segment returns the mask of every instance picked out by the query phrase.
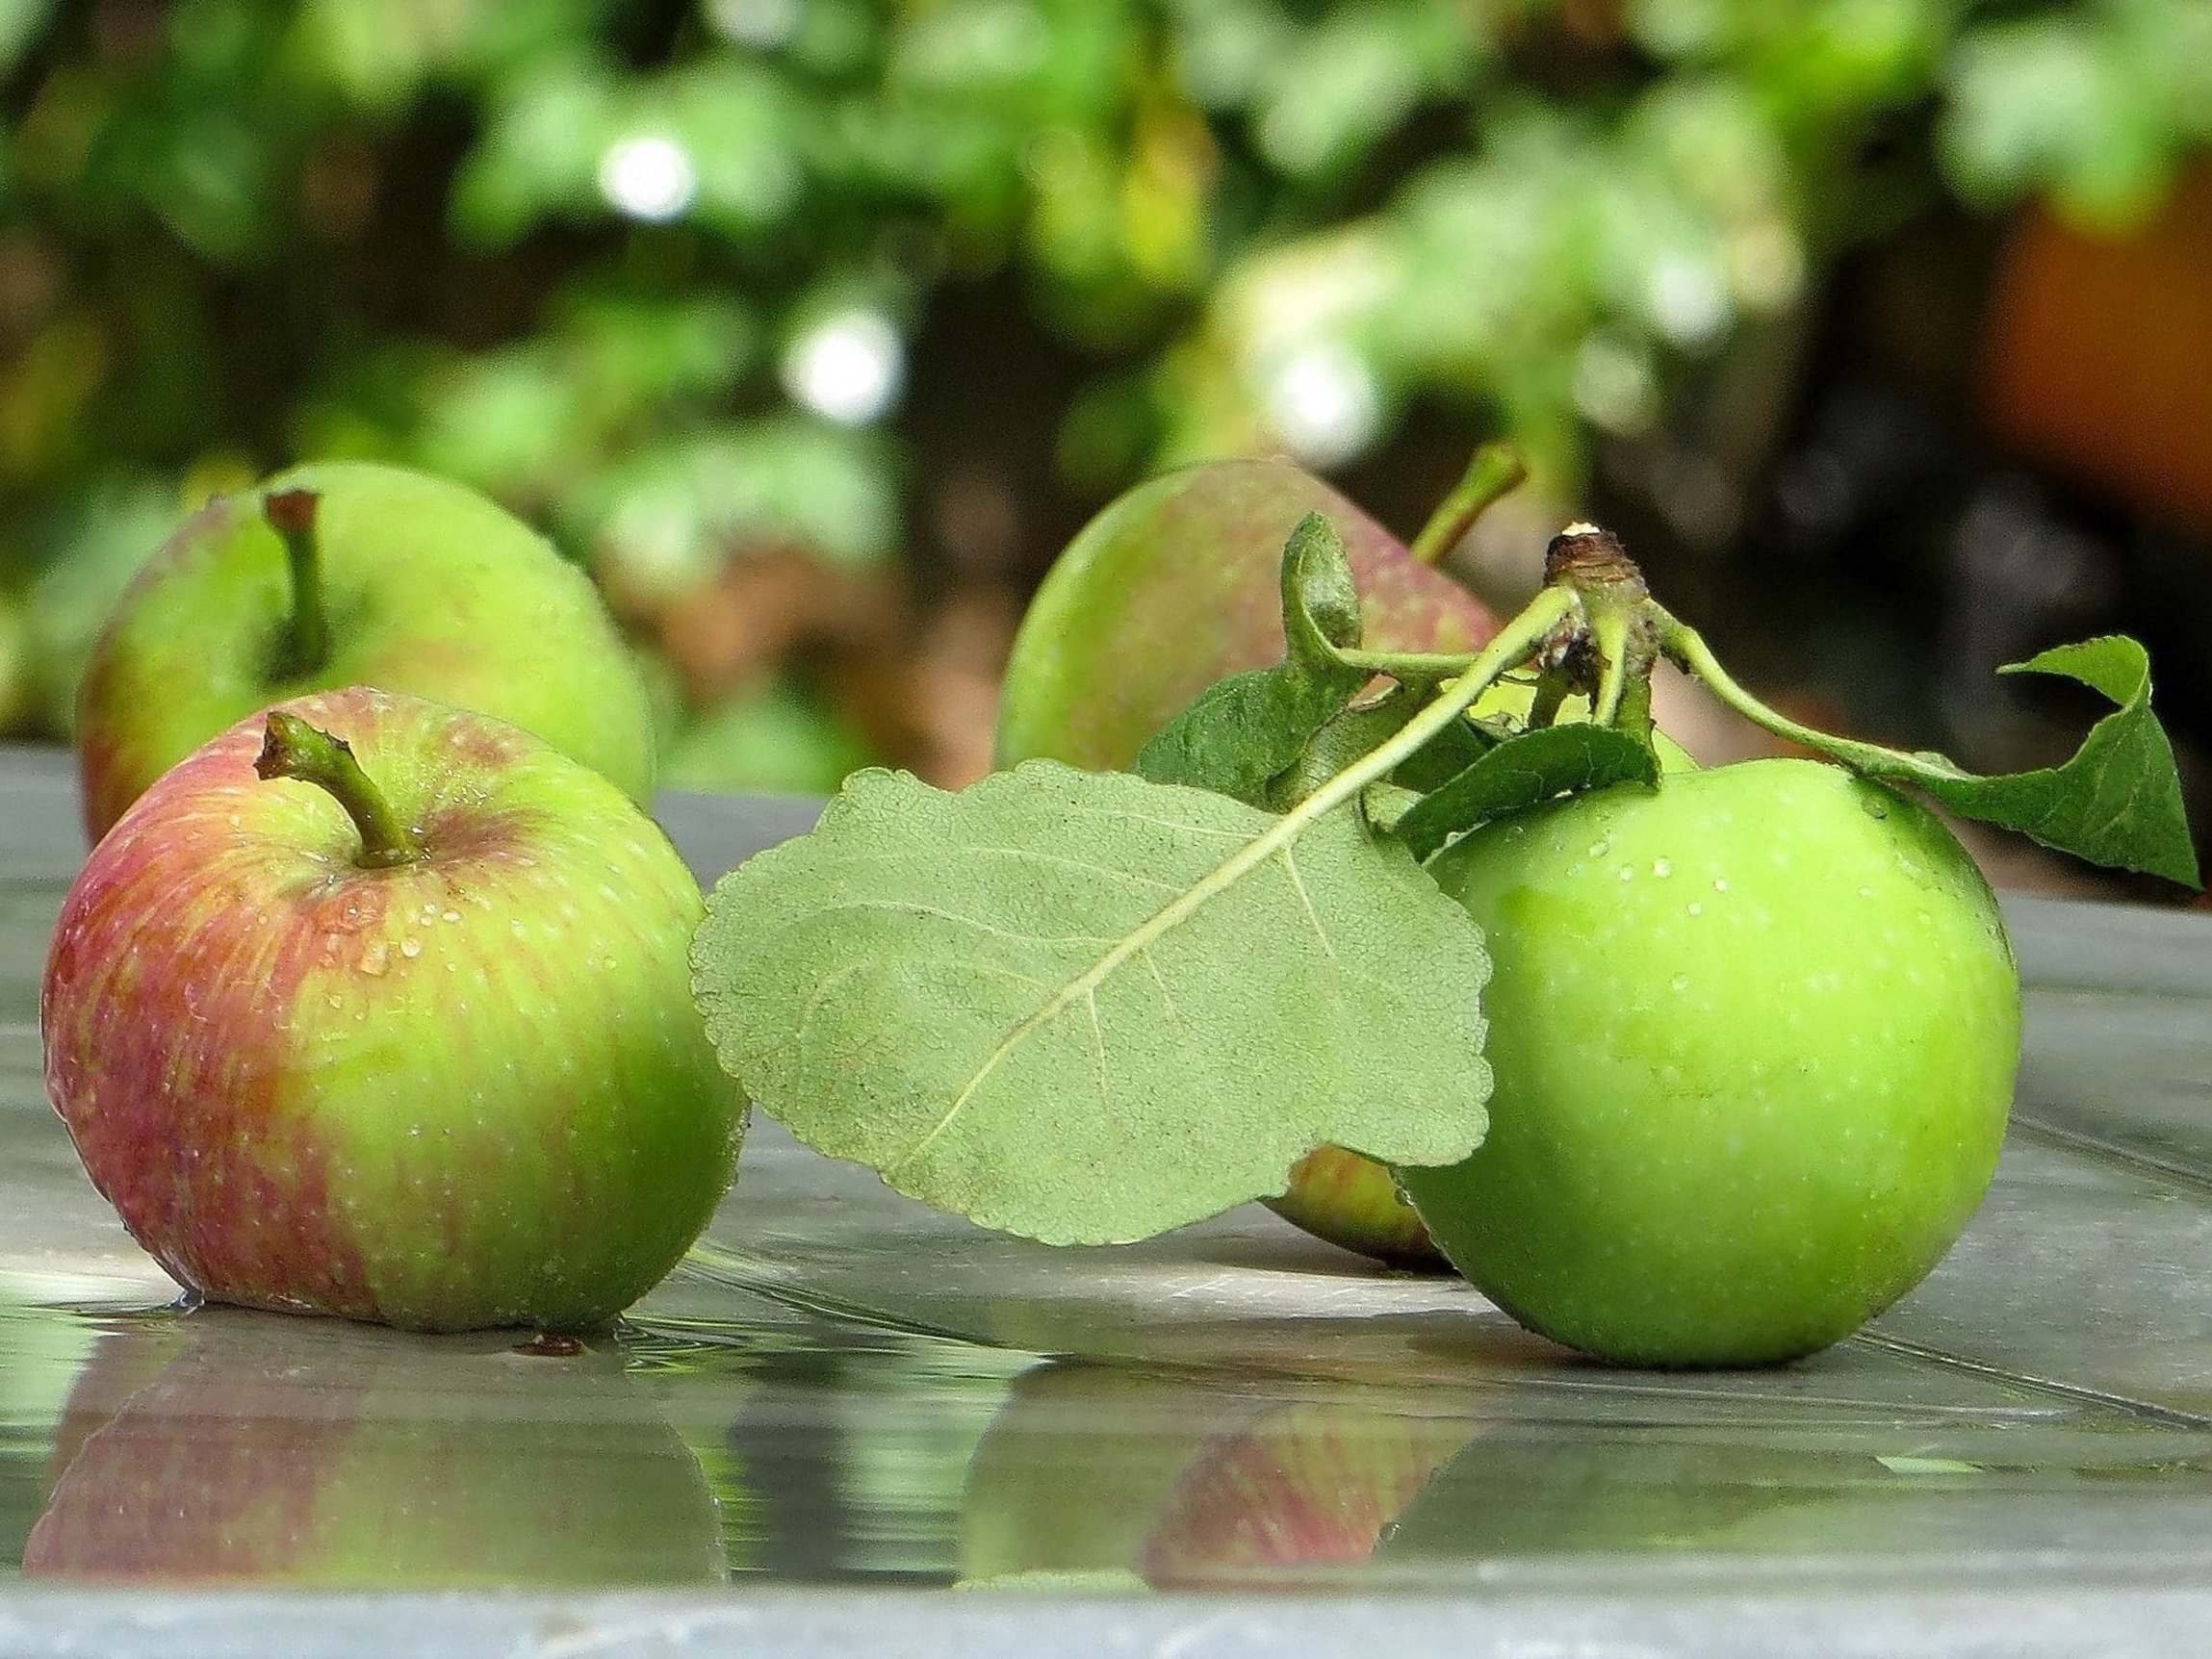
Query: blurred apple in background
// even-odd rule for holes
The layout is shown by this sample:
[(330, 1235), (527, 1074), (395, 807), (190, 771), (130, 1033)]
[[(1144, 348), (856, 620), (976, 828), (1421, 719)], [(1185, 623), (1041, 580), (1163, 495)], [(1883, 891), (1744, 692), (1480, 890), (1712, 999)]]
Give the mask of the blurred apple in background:
[(23, 1554), (26, 1575), (107, 1582), (219, 1582), (364, 1590), (710, 1583), (725, 1576), (717, 1504), (694, 1456), (627, 1375), (613, 1346), (529, 1353), (503, 1338), (428, 1338), (211, 1308), (186, 1315), (151, 1315), (105, 1336), (73, 1391), (57, 1450), (53, 1493)]
[(424, 473), (363, 462), (324, 462), (298, 468), (205, 506), (153, 553), (118, 604), (97, 643), (79, 693), (76, 730), (87, 829), (95, 840), (165, 771), (239, 720), (283, 699), (354, 684), (427, 697), (515, 724), (605, 777), (642, 806), (654, 785), (654, 737), (647, 691), (588, 577), (528, 526), (473, 489)]

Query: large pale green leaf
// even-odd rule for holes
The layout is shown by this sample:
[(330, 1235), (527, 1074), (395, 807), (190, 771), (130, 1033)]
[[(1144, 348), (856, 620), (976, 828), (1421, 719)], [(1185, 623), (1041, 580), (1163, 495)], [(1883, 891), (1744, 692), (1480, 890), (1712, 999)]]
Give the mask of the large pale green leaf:
[(717, 885), (694, 951), (695, 990), (719, 1054), (758, 1105), (820, 1150), (873, 1165), (898, 1189), (988, 1225), (1058, 1242), (1110, 1242), (1144, 1238), (1284, 1187), (1291, 1164), (1315, 1146), (1334, 1142), (1400, 1164), (1455, 1162), (1481, 1140), (1489, 1081), (1477, 996), (1489, 971), (1479, 931), (1396, 846), (1369, 835), (1350, 808), (1279, 819), (1215, 793), (1036, 761), (952, 794), (877, 769), (855, 775), (813, 832), (752, 859)]

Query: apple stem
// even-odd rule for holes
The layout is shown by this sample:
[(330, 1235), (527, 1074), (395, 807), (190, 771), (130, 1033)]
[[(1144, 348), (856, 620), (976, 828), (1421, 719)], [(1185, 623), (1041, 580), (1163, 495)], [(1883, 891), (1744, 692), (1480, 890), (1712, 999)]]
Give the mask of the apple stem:
[(290, 713), (278, 710), (269, 713), (264, 745), (255, 762), (255, 772), (265, 779), (283, 778), (313, 784), (332, 795), (352, 820), (363, 843), (354, 862), (364, 868), (391, 868), (428, 856), (416, 832), (402, 822), (384, 794), (365, 773), (347, 742)]
[(262, 509), (267, 520), (284, 542), (291, 570), (293, 597), (291, 654), (288, 666), (293, 675), (311, 675), (325, 666), (330, 652), (328, 625), (322, 587), (317, 533), (319, 492), (295, 488), (265, 496)]
[(1522, 482), (1527, 474), (1520, 454), (1509, 446), (1495, 443), (1478, 450), (1460, 480), (1440, 503), (1409, 548), (1412, 557), (1425, 565), (1435, 565), (1459, 542), (1484, 510)]

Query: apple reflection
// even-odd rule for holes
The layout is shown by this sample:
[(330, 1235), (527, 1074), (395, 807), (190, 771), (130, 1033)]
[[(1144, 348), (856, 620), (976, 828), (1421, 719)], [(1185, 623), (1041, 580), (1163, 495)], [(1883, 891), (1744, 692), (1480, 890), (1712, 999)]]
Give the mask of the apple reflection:
[(1082, 1583), (1161, 1589), (1289, 1587), (1356, 1575), (1388, 1527), (1456, 1450), (1484, 1430), (1479, 1395), (1242, 1380), (1057, 1363), (1019, 1377), (970, 1463), (963, 1514), (960, 1573), (969, 1584)]
[(695, 1457), (625, 1373), (620, 1354), (600, 1348), (520, 1350), (513, 1335), (425, 1339), (330, 1321), (209, 1309), (183, 1316), (160, 1316), (105, 1336), (74, 1387), (57, 1442), (53, 1491), (23, 1552), (25, 1575), (93, 1581), (219, 1582), (400, 1589), (649, 1585), (716, 1581), (726, 1575), (716, 1502)]

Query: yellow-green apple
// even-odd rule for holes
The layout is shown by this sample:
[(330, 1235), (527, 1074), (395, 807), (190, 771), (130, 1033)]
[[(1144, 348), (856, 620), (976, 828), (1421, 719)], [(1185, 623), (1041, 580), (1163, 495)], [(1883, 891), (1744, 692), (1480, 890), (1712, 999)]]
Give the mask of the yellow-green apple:
[(514, 1325), (567, 1331), (600, 1327), (670, 1270), (703, 1227), (733, 1176), (744, 1107), (716, 1061), (691, 1000), (686, 947), (704, 906), (695, 881), (659, 830), (609, 781), (515, 727), (408, 696), (352, 688), (312, 695), (239, 724), (165, 775), (101, 840), (64, 902), (41, 986), (47, 1086), (95, 1184), (168, 1273), (209, 1298), (267, 1308), (321, 1312), (428, 1330)]
[(648, 693), (587, 576), (527, 525), (468, 487), (403, 469), (355, 461), (301, 466), (252, 489), (218, 498), (184, 523), (138, 574), (98, 641), (79, 691), (76, 725), (86, 827), (95, 840), (166, 769), (244, 717), (294, 695), (358, 684), (424, 696), (514, 723), (607, 777), (640, 804), (648, 804), (655, 772)]
[(710, 1583), (725, 1575), (716, 1503), (695, 1457), (625, 1374), (619, 1351), (594, 1348), (547, 1358), (515, 1350), (511, 1338), (421, 1337), (212, 1308), (131, 1321), (106, 1335), (73, 1390), (64, 1422), (69, 1444), (22, 1558), (26, 1575), (91, 1582), (152, 1582), (398, 1590)]

